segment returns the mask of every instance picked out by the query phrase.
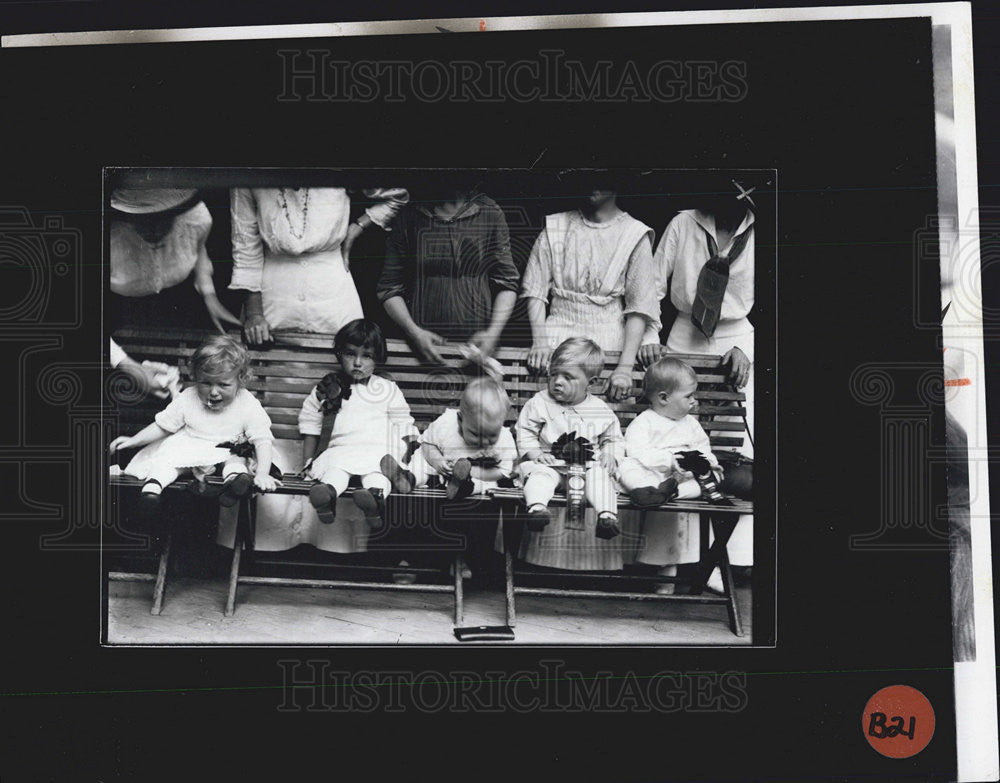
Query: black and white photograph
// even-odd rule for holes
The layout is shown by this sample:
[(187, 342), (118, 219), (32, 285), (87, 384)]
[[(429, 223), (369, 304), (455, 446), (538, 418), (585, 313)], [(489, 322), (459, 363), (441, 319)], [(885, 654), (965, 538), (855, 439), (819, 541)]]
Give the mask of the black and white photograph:
[(0, 431), (7, 656), (0, 778), (15, 780), (257, 779), (360, 774), (372, 778), (676, 781), (998, 781), (992, 489), (996, 483), (997, 280), (996, 14), (987, 2), (752, 7), (745, 3), (605, 7), (567, 3), (334, 7), (298, 0), (281, 3), (133, 5), (114, 0), (0, 2), (0, 101), (4, 107), (0, 210), (0, 347), (9, 368), (11, 411)]
[(755, 240), (764, 221), (764, 270), (773, 268), (775, 171), (470, 170), (308, 173), (309, 185), (293, 187), (296, 171), (109, 170), (107, 211), (109, 290), (104, 300), (119, 432), (110, 447), (112, 494), (123, 532), (150, 537), (151, 565), (136, 574), (109, 566), (108, 643), (443, 643), (470, 638), (561, 644), (743, 644), (752, 643), (754, 320), (770, 317), (755, 307)]

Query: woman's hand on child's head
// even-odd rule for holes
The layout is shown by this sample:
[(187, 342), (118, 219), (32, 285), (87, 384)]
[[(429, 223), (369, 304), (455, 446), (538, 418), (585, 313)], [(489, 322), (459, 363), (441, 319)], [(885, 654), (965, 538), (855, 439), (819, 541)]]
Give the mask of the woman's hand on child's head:
[(269, 492), (274, 490), (282, 484), (269, 474), (263, 475), (254, 475), (254, 485), (261, 490), (265, 492)]
[(438, 351), (438, 347), (445, 343), (444, 338), (437, 334), (426, 329), (418, 328), (412, 338), (414, 346), (421, 355), (426, 361), (438, 364), (444, 364), (445, 360)]
[(644, 368), (647, 368), (654, 363), (659, 360), (663, 352), (663, 346), (656, 344), (647, 344), (640, 347), (638, 354), (639, 361)]
[(744, 352), (738, 347), (733, 347), (722, 357), (722, 363), (730, 365), (729, 377), (736, 384), (737, 388), (743, 388), (749, 380), (749, 375), (752, 364)]
[(270, 326), (265, 317), (261, 314), (250, 314), (245, 317), (243, 324), (244, 335), (248, 343), (252, 345), (260, 345), (271, 341)]
[(131, 439), (129, 436), (118, 436), (109, 444), (109, 454), (113, 456), (120, 448), (128, 448), (128, 444)]
[(497, 346), (499, 336), (488, 330), (481, 330), (472, 335), (469, 340), (470, 344), (478, 348), (484, 357), (491, 357)]
[(615, 370), (609, 378), (606, 393), (609, 400), (616, 401), (620, 401), (632, 395), (632, 378), (630, 373)]
[(541, 345), (532, 345), (528, 353), (527, 360), (527, 365), (529, 370), (532, 374), (539, 375), (543, 374), (547, 371), (552, 352), (552, 349), (547, 346)]

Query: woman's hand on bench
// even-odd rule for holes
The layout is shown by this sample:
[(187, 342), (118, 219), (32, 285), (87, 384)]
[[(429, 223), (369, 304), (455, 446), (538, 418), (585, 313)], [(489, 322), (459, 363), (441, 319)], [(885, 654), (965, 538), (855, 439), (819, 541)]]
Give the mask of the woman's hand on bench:
[(547, 371), (552, 352), (551, 348), (545, 345), (534, 344), (530, 349), (527, 356), (527, 366), (530, 372), (535, 375), (539, 375), (543, 374)]
[(732, 347), (722, 358), (722, 365), (730, 365), (730, 379), (736, 384), (737, 388), (742, 388), (746, 386), (749, 379), (749, 375), (752, 364), (744, 352), (738, 347)]

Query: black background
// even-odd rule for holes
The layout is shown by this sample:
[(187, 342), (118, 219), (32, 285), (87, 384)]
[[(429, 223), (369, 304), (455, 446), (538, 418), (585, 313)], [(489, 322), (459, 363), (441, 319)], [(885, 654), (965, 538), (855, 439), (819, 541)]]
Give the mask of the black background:
[[(777, 372), (759, 372), (765, 389), (777, 381), (777, 430), (759, 431), (758, 453), (778, 452), (777, 649), (335, 649), (101, 649), (98, 644), (100, 607), (98, 558), (87, 535), (75, 538), (79, 551), (45, 551), (38, 537), (65, 529), (66, 477), (47, 475), (40, 455), (22, 472), (4, 470), (12, 486), (2, 556), (9, 642), (3, 674), (5, 751), (0, 766), (3, 779), (147, 779), (161, 775), (330, 775), (641, 780), (953, 779), (955, 768), (947, 551), (851, 551), (848, 537), (878, 528), (882, 488), (880, 414), (853, 399), (848, 379), (859, 364), (890, 362), (940, 368), (939, 331), (914, 328), (914, 310), (935, 311), (938, 270), (933, 258), (914, 275), (913, 236), (936, 211), (929, 22), (910, 20), (426, 36), (316, 42), (341, 58), (528, 57), (554, 46), (581, 60), (632, 57), (640, 61), (736, 59), (748, 62), (749, 97), (732, 104), (468, 105), (281, 103), (277, 48), (307, 48), (304, 40), (2, 50), (4, 125), (3, 204), (23, 205), (34, 215), (58, 214), (83, 233), (82, 326), (60, 332), (62, 354), (26, 351), (61, 315), (54, 306), (2, 342), (11, 375), (18, 366), (18, 413), (30, 430), (25, 445), (65, 442), (69, 411), (37, 394), (33, 378), (55, 361), (99, 365), (101, 169), (104, 165), (223, 166), (529, 166), (544, 149), (544, 165), (662, 168), (730, 166), (778, 169)], [(539, 658), (559, 658), (580, 672), (739, 671), (748, 673), (748, 704), (741, 713), (425, 714), (415, 710), (377, 718), (341, 713), (281, 713), (279, 659), (326, 657), (335, 669), (538, 671)], [(860, 730), (860, 710), (877, 688), (898, 683), (914, 685), (929, 697), (939, 716), (935, 736), (925, 752), (905, 762), (882, 758), (869, 748)], [(180, 3), (137, 19), (113, 4), (49, 4), (44, 20), (37, 10), (3, 8), (4, 31), (232, 24), (233, 14)], [(276, 9), (244, 5), (239, 23), (305, 21), (293, 3)], [(994, 160), (980, 135), (981, 185), (988, 186)], [(943, 475), (933, 473), (932, 500), (944, 502)], [(467, 15), (469, 10), (421, 9), (422, 16)], [(87, 388), (74, 405), (77, 411), (100, 400)], [(370, 18), (399, 16), (368, 6), (353, 13)], [(17, 443), (17, 421), (6, 422), (4, 443)], [(943, 421), (934, 416), (932, 437), (942, 443)], [(759, 342), (767, 341), (766, 319), (758, 318)], [(981, 100), (989, 83), (977, 73)]]

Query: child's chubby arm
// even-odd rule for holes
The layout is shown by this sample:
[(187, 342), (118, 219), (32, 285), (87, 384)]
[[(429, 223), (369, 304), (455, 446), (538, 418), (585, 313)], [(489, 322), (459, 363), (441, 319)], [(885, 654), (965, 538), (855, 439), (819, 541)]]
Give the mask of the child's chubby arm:
[(120, 436), (114, 439), (109, 446), (109, 454), (113, 456), (119, 449), (130, 449), (142, 447), (163, 439), (172, 433), (160, 426), (155, 421), (133, 436)]
[(304, 401), (298, 419), (298, 426), (300, 433), (303, 437), (303, 472), (307, 470), (319, 447), (319, 441), (322, 430), (323, 414), (316, 388), (314, 388)]
[(254, 484), (263, 491), (272, 491), (281, 485), (270, 473), (273, 455), (273, 441), (269, 439), (254, 440), (256, 464), (256, 471), (254, 475)]
[(454, 462), (446, 459), (443, 453), (437, 445), (425, 441), (421, 443), (420, 452), (427, 463), (437, 472), (441, 475), (447, 477), (451, 476)]
[(614, 413), (609, 411), (610, 419), (607, 425), (598, 438), (598, 461), (604, 469), (613, 474), (617, 471), (619, 457), (624, 455), (625, 439), (622, 433), (620, 423)]

